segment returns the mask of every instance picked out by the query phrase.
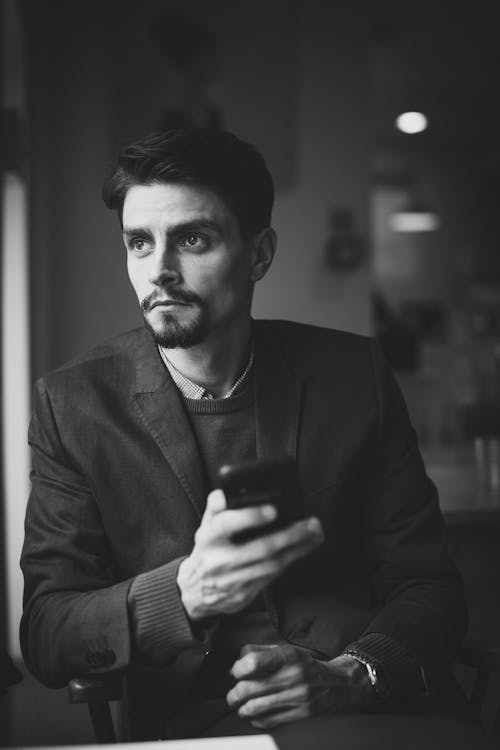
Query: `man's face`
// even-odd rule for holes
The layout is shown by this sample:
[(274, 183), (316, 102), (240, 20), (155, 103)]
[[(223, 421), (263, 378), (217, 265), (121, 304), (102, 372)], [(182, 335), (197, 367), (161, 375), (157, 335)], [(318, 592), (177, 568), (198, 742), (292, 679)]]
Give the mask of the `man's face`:
[(134, 186), (127, 192), (123, 207), (123, 235), (127, 253), (128, 274), (139, 300), (147, 325), (153, 333), (157, 343), (167, 348), (190, 347), (202, 342), (212, 335), (219, 337), (249, 316), (253, 289), (252, 254), (251, 244), (242, 239), (237, 219), (222, 200), (210, 190), (199, 187), (171, 183)]

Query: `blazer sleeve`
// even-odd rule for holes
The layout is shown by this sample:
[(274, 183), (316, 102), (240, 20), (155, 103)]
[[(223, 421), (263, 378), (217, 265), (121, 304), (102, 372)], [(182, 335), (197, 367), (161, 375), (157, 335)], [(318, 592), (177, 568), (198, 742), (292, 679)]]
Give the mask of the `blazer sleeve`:
[(378, 433), (371, 447), (363, 492), (364, 521), (368, 556), (376, 595), (382, 606), (363, 634), (349, 649), (382, 668), (394, 693), (403, 696), (411, 692), (416, 680), (410, 678), (410, 666), (414, 677), (421, 665), (428, 676), (449, 662), (465, 634), (467, 623), (467, 615), (461, 578), (448, 552), (446, 533), (435, 486), (427, 476), (401, 392), (377, 345), (372, 341), (373, 368), (378, 402)]
[[(29, 430), (29, 441), (33, 454), (32, 489), (27, 508), (21, 565), (25, 578), (24, 607), (20, 630), (22, 652), (28, 667), (45, 684), (55, 687), (62, 686), (72, 677), (126, 668), (130, 665), (134, 651), (133, 625), (130, 621), (128, 602), (129, 592), (136, 578), (121, 580), (117, 574), (97, 504), (90, 485), (64, 449), (45, 383), (41, 379), (35, 386), (32, 417)], [(181, 607), (173, 573), (180, 561), (175, 560), (156, 570), (156, 579), (163, 578), (165, 585), (163, 596), (178, 616), (166, 618), (162, 655), (165, 661), (173, 661), (180, 651), (196, 643), (186, 616)]]

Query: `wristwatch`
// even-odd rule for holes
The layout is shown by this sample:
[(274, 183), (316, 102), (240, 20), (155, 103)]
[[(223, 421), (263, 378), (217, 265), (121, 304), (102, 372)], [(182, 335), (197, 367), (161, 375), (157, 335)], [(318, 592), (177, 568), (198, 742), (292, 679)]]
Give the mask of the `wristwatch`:
[(356, 652), (350, 651), (346, 651), (345, 653), (353, 658), (357, 661), (365, 666), (371, 684), (373, 688), (378, 702), (385, 700), (389, 697), (390, 693), (389, 689), (377, 668), (377, 666)]

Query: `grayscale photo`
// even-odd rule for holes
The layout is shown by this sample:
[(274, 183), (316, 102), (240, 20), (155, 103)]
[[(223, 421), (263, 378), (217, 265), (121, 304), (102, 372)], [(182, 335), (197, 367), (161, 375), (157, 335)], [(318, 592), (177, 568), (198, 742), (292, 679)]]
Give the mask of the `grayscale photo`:
[(493, 750), (500, 747), (500, 57), (496, 4), (487, 0), (339, 0), (335, 2), (276, 0), (1, 0), (0, 238), (0, 747), (66, 749), (139, 742), (147, 750), (244, 750)]

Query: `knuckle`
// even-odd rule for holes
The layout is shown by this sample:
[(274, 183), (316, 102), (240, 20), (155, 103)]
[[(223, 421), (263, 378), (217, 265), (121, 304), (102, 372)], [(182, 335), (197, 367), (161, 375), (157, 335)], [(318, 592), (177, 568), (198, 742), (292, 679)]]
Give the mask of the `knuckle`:
[(211, 525), (213, 534), (219, 536), (227, 536), (230, 530), (230, 526), (228, 517), (226, 512), (222, 512), (213, 517), (211, 521)]
[(253, 716), (258, 715), (260, 703), (259, 699), (251, 699), (246, 702), (244, 707), (245, 709), (245, 714), (248, 716)]
[(195, 545), (201, 546), (205, 543), (207, 535), (206, 530), (206, 526), (202, 523), (196, 531), (194, 535), (194, 539)]
[(296, 662), (295, 666), (298, 674), (302, 679), (306, 679), (307, 673), (308, 672), (307, 667), (303, 662)]
[(311, 688), (309, 684), (307, 683), (303, 683), (299, 686), (298, 695), (299, 699), (302, 701), (309, 701), (309, 700), (311, 696)]
[(310, 533), (307, 527), (306, 522), (298, 522), (293, 526), (292, 531), (293, 536), (295, 541), (299, 542), (308, 540), (310, 536)]
[(264, 548), (263, 552), (263, 556), (272, 558), (276, 556), (281, 552), (282, 548), (282, 539), (281, 535), (276, 534), (268, 536), (263, 544)]
[(236, 703), (241, 702), (244, 697), (244, 691), (242, 688), (241, 681), (234, 686), (229, 695), (231, 696), (231, 700), (232, 704)]
[(282, 572), (283, 567), (284, 567), (282, 562), (275, 558), (269, 560), (266, 572), (267, 572), (267, 576), (274, 577), (278, 575)]
[(247, 667), (252, 671), (256, 670), (257, 669), (259, 665), (259, 661), (257, 653), (253, 652), (250, 652), (246, 657)]
[(286, 644), (281, 648), (287, 662), (293, 662), (297, 661), (297, 652), (295, 648), (290, 644)]
[(247, 599), (245, 595), (241, 592), (238, 592), (233, 595), (232, 600), (234, 606), (238, 609), (242, 607), (247, 603)]

